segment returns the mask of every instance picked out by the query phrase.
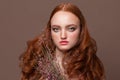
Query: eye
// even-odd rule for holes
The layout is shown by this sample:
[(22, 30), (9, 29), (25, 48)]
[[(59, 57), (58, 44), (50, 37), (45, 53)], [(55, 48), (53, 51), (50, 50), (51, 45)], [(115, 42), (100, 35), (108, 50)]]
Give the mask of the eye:
[(74, 27), (70, 27), (67, 29), (71, 32), (75, 31), (77, 29)]
[(53, 28), (51, 29), (55, 32), (59, 32), (59, 28)]

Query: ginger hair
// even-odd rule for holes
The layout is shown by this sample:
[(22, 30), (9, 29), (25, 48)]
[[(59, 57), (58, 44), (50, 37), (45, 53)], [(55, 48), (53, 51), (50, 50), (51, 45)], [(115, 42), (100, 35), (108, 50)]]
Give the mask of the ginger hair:
[(66, 11), (71, 13), (78, 17), (80, 21), (80, 37), (77, 45), (76, 45), (71, 49), (67, 52), (69, 53), (64, 54), (64, 57), (62, 61), (63, 65), (64, 68), (66, 73), (70, 79), (74, 78), (74, 77), (78, 79), (76, 80), (104, 80), (105, 78), (105, 74), (103, 65), (99, 58), (98, 58), (96, 54), (97, 50), (96, 42), (95, 41), (90, 35), (88, 31), (85, 19), (82, 13), (78, 7), (70, 3), (63, 3), (59, 5), (55, 7), (55, 8), (52, 12), (50, 18), (46, 27), (44, 31), (37, 37), (31, 41), (28, 42), (28, 47), (26, 51), (20, 56), (20, 66), (22, 69), (22, 76), (21, 80), (32, 80), (30, 79), (39, 77), (43, 76), (39, 74), (36, 70), (34, 66), (37, 65), (37, 59), (33, 56), (35, 55), (39, 56), (42, 50), (41, 51), (41, 47), (40, 43), (43, 42), (49, 47), (52, 52), (54, 52), (55, 48), (55, 46), (52, 40), (51, 35), (51, 19), (54, 15), (56, 12), (61, 11)]

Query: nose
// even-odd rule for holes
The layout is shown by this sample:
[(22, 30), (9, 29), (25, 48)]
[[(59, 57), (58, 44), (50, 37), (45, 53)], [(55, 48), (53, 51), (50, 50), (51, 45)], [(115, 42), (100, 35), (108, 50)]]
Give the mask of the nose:
[(64, 30), (62, 31), (61, 32), (61, 39), (66, 39), (67, 38), (67, 34), (65, 30)]

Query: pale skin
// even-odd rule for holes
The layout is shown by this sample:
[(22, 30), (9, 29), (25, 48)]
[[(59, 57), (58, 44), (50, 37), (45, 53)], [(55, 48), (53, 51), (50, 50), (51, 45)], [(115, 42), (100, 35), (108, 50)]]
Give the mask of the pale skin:
[(76, 16), (72, 13), (64, 11), (58, 11), (58, 12), (54, 14), (51, 20), (51, 33), (52, 39), (54, 43), (56, 46), (56, 50), (55, 50), (57, 61), (57, 63), (59, 63), (61, 70), (64, 71), (63, 67), (62, 66), (62, 59), (64, 52), (66, 52), (76, 45), (79, 39), (80, 31), (80, 22), (77, 16)]

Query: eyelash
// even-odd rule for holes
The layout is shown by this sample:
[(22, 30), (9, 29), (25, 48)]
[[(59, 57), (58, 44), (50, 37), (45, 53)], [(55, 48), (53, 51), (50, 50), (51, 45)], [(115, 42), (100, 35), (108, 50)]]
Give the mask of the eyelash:
[(52, 28), (52, 29), (54, 32), (58, 32), (59, 30), (59, 28)]
[(76, 28), (75, 27), (71, 27), (67, 29), (71, 32), (72, 32), (76, 30)]

